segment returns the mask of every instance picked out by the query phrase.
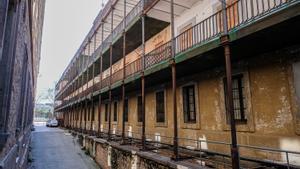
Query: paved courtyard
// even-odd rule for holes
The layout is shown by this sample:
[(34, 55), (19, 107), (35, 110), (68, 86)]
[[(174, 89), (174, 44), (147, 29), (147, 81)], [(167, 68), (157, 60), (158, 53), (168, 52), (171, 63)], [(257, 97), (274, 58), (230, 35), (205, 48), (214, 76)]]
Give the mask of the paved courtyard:
[(45, 127), (45, 123), (35, 123), (35, 130), (32, 134), (32, 145), (31, 143), (32, 151), (32, 159), (33, 157), (32, 169), (94, 169), (99, 168), (95, 162), (80, 149), (80, 147), (74, 138), (68, 133), (63, 130), (56, 128), (51, 128)]

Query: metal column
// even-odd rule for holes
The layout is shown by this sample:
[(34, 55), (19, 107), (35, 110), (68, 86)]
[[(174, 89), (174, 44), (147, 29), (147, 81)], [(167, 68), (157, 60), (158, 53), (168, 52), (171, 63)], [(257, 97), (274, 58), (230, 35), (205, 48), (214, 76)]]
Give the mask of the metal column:
[[(109, 113), (108, 111), (109, 115), (109, 117), (108, 121), (109, 119), (108, 134), (108, 140), (111, 140), (111, 110), (112, 94), (111, 88), (112, 80), (112, 62), (113, 48), (112, 44), (113, 36), (111, 36), (110, 52), (110, 70), (109, 87)], [(114, 17), (113, 12), (113, 8), (115, 7), (111, 6), (111, 16), (112, 14), (111, 19), (111, 35), (113, 34), (113, 15)]]
[[(101, 118), (102, 120), (101, 115), (101, 106), (102, 102), (101, 104), (102, 99), (101, 97), (102, 81), (102, 65), (103, 61), (102, 58), (103, 58), (102, 54), (102, 50), (101, 49), (100, 56), (100, 70), (99, 77), (100, 75), (99, 87), (100, 91), (99, 95), (98, 110), (98, 136), (101, 136)], [(102, 22), (101, 40), (101, 44), (103, 43), (104, 29), (104, 22)]]
[(222, 38), (221, 39), (224, 49), (225, 61), (226, 67), (226, 71), (227, 95), (228, 103), (227, 112), (230, 116), (231, 136), (231, 148), (232, 168), (234, 169), (238, 169), (240, 168), (239, 161), (239, 154), (237, 146), (236, 127), (234, 116), (233, 104), (232, 85), (232, 75), (231, 58), (229, 41), (227, 20), (226, 1), (227, 0), (222, 0), (222, 4), (223, 26), (224, 34)]
[(126, 0), (124, 0), (124, 12), (123, 29), (123, 73), (122, 90), (122, 113), (123, 111), (122, 116), (122, 141), (123, 145), (125, 142), (125, 94), (126, 96), (125, 91), (126, 93), (125, 88), (125, 80), (124, 80), (126, 75), (125, 72), (126, 56), (126, 33), (125, 29), (126, 25), (126, 18), (125, 20), (126, 14)]
[[(141, 88), (142, 106), (142, 150), (146, 150), (146, 136), (145, 132), (146, 128), (145, 111), (145, 79), (144, 75), (145, 65), (145, 17), (146, 13), (145, 15), (144, 11), (141, 17), (142, 21), (142, 70), (141, 85), (142, 90)], [(143, 0), (143, 8), (145, 3)]]

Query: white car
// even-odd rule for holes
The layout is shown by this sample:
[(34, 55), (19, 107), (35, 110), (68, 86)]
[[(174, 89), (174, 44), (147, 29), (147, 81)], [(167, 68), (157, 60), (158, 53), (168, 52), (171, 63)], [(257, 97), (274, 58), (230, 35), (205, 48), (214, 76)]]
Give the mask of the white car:
[(51, 119), (53, 120), (49, 120), (46, 122), (46, 126), (49, 127), (58, 127), (58, 121), (55, 119)]

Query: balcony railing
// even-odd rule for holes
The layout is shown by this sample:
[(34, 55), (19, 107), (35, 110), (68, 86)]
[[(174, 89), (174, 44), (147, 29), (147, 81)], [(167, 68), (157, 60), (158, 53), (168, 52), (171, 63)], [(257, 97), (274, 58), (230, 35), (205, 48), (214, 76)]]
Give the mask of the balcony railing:
[[(290, 4), (297, 2), (297, 0), (269, 0), (259, 1), (239, 0), (227, 6), (227, 19), (228, 31), (232, 31), (244, 25), (254, 22), (259, 19), (265, 16)], [(222, 11), (217, 11), (217, 12), (175, 37), (175, 54), (178, 54), (192, 48), (197, 45), (202, 44), (210, 40), (220, 36), (223, 32), (223, 16)], [(145, 55), (144, 61), (146, 69), (163, 61), (171, 57), (171, 43), (170, 41), (155, 49), (149, 53)], [(135, 74), (142, 71), (142, 57), (139, 57), (138, 59), (129, 64), (125, 65), (125, 78)], [(142, 5), (140, 1), (129, 13), (126, 17), (126, 27), (142, 10)], [(112, 74), (112, 84), (123, 79), (123, 69), (122, 69)], [(109, 86), (110, 76), (102, 80), (102, 88)], [(121, 26), (117, 26), (115, 32), (115, 37), (121, 30)], [(100, 90), (100, 82), (95, 83), (95, 90)], [(78, 97), (82, 96), (87, 91), (85, 91), (78, 94)], [(103, 47), (108, 44), (104, 42), (101, 47)], [(62, 105), (67, 102), (63, 101)], [(155, 1), (156, 0), (148, 0), (151, 1)], [(146, 4), (148, 1), (146, 0)], [(122, 25), (121, 23), (118, 25)], [(109, 37), (105, 39), (109, 39)]]
[(151, 67), (151, 66), (161, 62), (162, 61), (167, 59), (171, 57), (171, 43), (170, 41), (160, 46), (149, 53), (145, 55), (145, 68), (147, 68)]
[(184, 51), (194, 46), (195, 45), (202, 43), (211, 39), (219, 35), (223, 32), (222, 27), (222, 12), (220, 11), (202, 21), (189, 29), (180, 34), (175, 38), (176, 48), (176, 53), (179, 53)]
[(127, 77), (132, 75), (136, 73), (141, 71), (142, 69), (142, 60), (140, 56), (139, 58), (125, 66), (125, 76)]
[(123, 32), (124, 26), (123, 22), (120, 22), (117, 27), (113, 30), (113, 36), (112, 34), (114, 40), (114, 38), (115, 38)]
[(107, 77), (102, 80), (102, 88), (104, 88), (108, 86), (109, 86), (110, 80), (110, 76)]
[(297, 1), (298, 0), (263, 0), (255, 1), (243, 0), (239, 0), (227, 7), (228, 27), (229, 30), (236, 28), (241, 25), (252, 21), (256, 19), (258, 19), (274, 11), (275, 10), (284, 6), (287, 4)]
[(130, 23), (131, 25), (131, 23), (138, 15), (139, 17), (141, 13), (143, 8), (142, 5), (142, 0), (140, 0), (133, 9), (129, 12), (125, 18), (126, 28)]
[[(84, 65), (80, 67), (75, 76), (84, 71), (87, 69), (87, 65), (90, 65), (96, 57), (96, 53), (99, 53), (99, 49), (103, 50), (107, 48), (111, 43), (112, 38), (115, 38), (123, 31), (124, 27), (123, 23), (125, 19), (126, 26), (128, 26), (138, 15), (139, 17), (143, 9), (142, 2), (144, 0), (140, 0), (135, 6), (119, 24), (113, 31), (113, 32), (108, 35), (108, 37), (106, 37), (104, 41), (100, 46), (96, 47), (96, 48), (91, 56), (93, 56), (93, 57), (83, 64)], [(97, 17), (98, 21), (99, 20), (105, 16), (107, 15), (111, 8), (112, 4), (113, 4), (117, 1), (115, 0), (109, 0), (101, 12)], [(59, 95), (65, 90), (62, 90), (58, 92), (58, 96)], [(70, 80), (69, 85), (71, 82)], [(75, 78), (74, 76), (73, 79)]]
[(125, 69), (121, 69), (113, 73), (111, 79), (112, 77), (112, 83), (114, 83), (122, 80), (123, 78), (123, 72), (124, 74), (123, 70)]

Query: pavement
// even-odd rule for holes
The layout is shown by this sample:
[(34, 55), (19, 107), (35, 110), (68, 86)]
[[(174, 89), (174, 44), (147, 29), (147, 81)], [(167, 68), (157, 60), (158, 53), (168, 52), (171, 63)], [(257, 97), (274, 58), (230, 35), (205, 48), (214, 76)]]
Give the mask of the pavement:
[(49, 128), (45, 126), (45, 123), (35, 123), (35, 130), (32, 134), (31, 151), (31, 156), (33, 161), (30, 169), (98, 169), (99, 167), (90, 156), (87, 156), (81, 149), (75, 138), (69, 133), (61, 129), (57, 128)]

